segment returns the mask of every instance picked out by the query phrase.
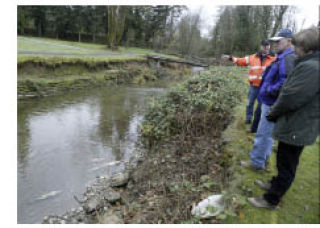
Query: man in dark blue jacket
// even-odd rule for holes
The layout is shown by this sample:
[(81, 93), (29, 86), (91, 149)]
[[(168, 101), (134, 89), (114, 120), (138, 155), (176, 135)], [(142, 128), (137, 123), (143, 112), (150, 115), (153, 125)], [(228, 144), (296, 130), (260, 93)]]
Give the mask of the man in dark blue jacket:
[(258, 98), (261, 103), (261, 117), (258, 128), (253, 147), (250, 154), (251, 161), (241, 161), (241, 165), (247, 168), (259, 171), (263, 171), (271, 153), (273, 144), (272, 133), (274, 127), (274, 123), (267, 120), (265, 115), (270, 111), (271, 107), (276, 101), (282, 86), (287, 76), (293, 69), (295, 57), (294, 53), (291, 47), (292, 32), (288, 29), (282, 29), (276, 36), (270, 39), (274, 44), (278, 54), (276, 59), (265, 71), (262, 77), (262, 84), (260, 89)]

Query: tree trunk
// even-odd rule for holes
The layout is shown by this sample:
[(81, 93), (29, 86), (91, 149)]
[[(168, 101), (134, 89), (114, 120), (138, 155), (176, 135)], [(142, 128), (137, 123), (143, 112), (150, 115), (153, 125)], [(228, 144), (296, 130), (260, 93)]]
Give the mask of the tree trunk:
[(277, 32), (279, 28), (282, 23), (283, 19), (283, 17), (288, 8), (288, 6), (279, 6), (279, 12), (274, 12), (276, 13), (275, 18), (276, 16), (275, 21), (275, 25), (272, 32), (271, 36), (273, 37)]
[(37, 24), (38, 36), (41, 37), (42, 36), (42, 32), (41, 23), (39, 23)]

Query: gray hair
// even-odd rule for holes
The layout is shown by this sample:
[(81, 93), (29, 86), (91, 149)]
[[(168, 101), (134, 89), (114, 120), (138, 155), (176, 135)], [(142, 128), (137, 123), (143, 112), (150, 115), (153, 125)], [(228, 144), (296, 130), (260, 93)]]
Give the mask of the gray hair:
[(311, 27), (303, 30), (294, 35), (293, 39), (292, 41), (293, 45), (301, 47), (305, 53), (308, 53), (310, 51), (315, 51), (319, 49), (319, 30), (317, 27), (313, 26)]

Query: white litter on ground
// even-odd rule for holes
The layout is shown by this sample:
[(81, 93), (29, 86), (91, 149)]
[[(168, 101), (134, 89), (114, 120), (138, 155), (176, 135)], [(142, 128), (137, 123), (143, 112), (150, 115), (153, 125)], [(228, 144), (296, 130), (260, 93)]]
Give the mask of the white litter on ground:
[(194, 204), (191, 212), (191, 213), (194, 217), (195, 216), (202, 218), (208, 218), (216, 216), (222, 212), (223, 212), (224, 208), (223, 195), (212, 195), (207, 198), (199, 202), (196, 206)]

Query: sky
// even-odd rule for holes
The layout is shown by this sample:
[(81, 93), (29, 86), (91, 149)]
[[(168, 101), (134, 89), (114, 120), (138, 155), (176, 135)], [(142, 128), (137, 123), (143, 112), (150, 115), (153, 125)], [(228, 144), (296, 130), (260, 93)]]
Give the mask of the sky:
[[(201, 29), (201, 35), (205, 37), (208, 37), (210, 29), (213, 27), (218, 17), (218, 5), (208, 4), (197, 5), (195, 4), (187, 4), (187, 6), (190, 10), (192, 12), (197, 12), (201, 9), (201, 19), (203, 23), (202, 22), (203, 25)], [(297, 23), (298, 30), (309, 27), (312, 25), (317, 25), (319, 20), (319, 6), (311, 4), (307, 4), (303, 5), (295, 5), (297, 8), (295, 16)]]

